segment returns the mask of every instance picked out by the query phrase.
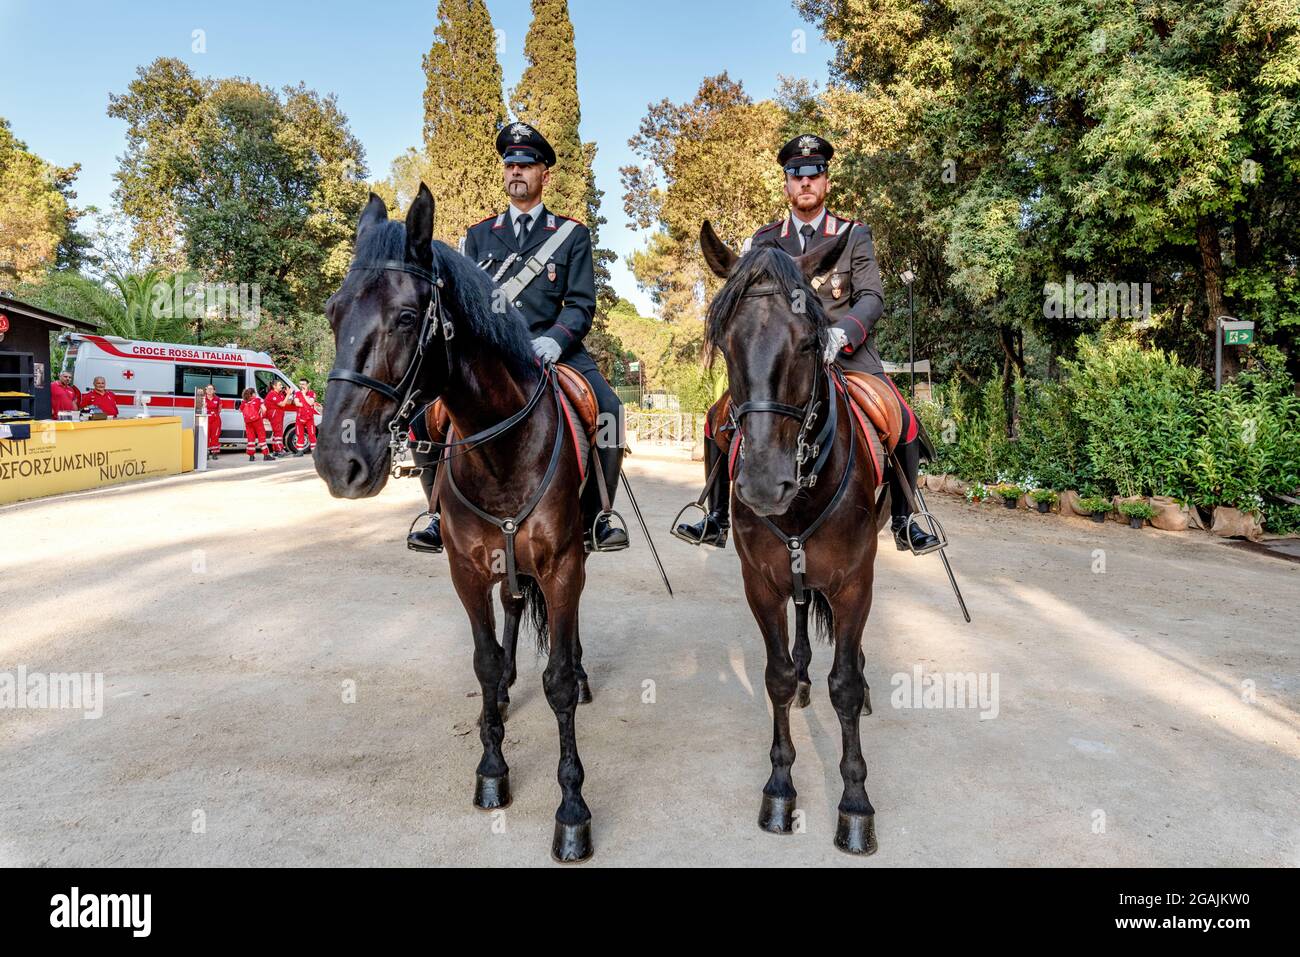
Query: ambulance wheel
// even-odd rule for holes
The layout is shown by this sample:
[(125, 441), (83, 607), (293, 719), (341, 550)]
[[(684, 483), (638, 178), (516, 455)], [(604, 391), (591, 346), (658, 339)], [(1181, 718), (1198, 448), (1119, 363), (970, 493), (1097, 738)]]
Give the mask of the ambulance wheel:
[(296, 425), (287, 425), (284, 431), (284, 447), (287, 452), (296, 454), (299, 450), (297, 440)]

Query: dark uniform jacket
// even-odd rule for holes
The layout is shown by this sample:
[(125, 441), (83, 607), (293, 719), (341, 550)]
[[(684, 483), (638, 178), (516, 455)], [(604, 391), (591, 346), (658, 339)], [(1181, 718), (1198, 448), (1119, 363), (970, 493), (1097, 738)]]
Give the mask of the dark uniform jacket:
[(875, 342), (875, 325), (883, 310), (883, 288), (870, 227), (827, 212), (818, 230), (810, 239), (807, 250), (801, 249), (798, 227), (803, 224), (792, 221), (791, 215), (760, 228), (751, 239), (752, 245), (776, 245), (795, 257), (835, 242), (842, 228), (852, 230), (847, 244), (832, 270), (818, 278), (825, 279), (817, 288), (818, 296), (833, 326), (844, 331), (848, 338), (848, 344), (838, 360), (843, 367), (872, 374), (884, 372)]
[[(562, 349), (560, 360), (585, 374), (596, 371), (596, 366), (581, 342), (591, 327), (596, 304), (591, 237), (587, 227), (579, 222), (557, 251), (546, 262), (540, 273), (519, 295), (513, 303), (527, 319), (532, 337), (546, 336), (555, 340)], [(489, 217), (468, 229), (462, 251), (502, 285), (512, 277), (535, 255), (566, 219), (548, 210), (543, 206), (520, 247), (514, 234), (514, 225), (508, 211)], [(502, 273), (501, 267), (508, 260), (509, 264)]]

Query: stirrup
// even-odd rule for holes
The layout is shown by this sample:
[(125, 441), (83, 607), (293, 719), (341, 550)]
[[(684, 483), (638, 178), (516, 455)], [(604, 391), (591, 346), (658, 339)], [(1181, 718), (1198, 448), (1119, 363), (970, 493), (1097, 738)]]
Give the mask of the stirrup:
[[(413, 520), (408, 527), (408, 533), (406, 543), (408, 550), (412, 550), (423, 553), (430, 553), (429, 550), (417, 548), (410, 543), (409, 539), (410, 535), (414, 533), (416, 525), (424, 518), (431, 518), (437, 513), (427, 510), (418, 514)], [(441, 548), (437, 551), (441, 552)]]
[[(929, 554), (947, 547), (948, 541), (942, 525), (931, 512), (923, 511), (909, 515), (903, 531), (910, 550), (917, 556)], [(916, 548), (912, 541), (910, 531), (914, 523), (923, 533), (932, 535), (938, 539), (936, 543), (920, 550)], [(919, 517), (925, 517), (931, 526), (931, 531), (920, 527)]]
[(683, 524), (682, 519), (692, 508), (701, 512), (704, 522), (708, 519), (709, 511), (701, 504), (697, 502), (692, 502), (679, 511), (670, 528), (670, 533), (675, 537), (692, 545), (699, 546), (703, 544), (702, 539), (695, 539), (679, 531), (679, 526)]
[[(612, 552), (627, 549), (630, 544), (630, 538), (625, 520), (621, 514), (612, 508), (598, 512), (592, 522), (590, 535), (586, 543), (586, 551), (591, 552)], [(623, 531), (624, 535), (629, 538), (629, 544), (622, 545), (614, 548), (602, 548), (596, 537), (596, 530), (603, 519), (608, 519), (612, 516), (619, 524), (610, 526)]]

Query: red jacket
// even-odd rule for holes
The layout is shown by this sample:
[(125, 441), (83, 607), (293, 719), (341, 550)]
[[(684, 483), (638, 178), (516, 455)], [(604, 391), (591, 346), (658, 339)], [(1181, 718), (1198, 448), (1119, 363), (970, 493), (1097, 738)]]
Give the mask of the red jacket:
[(242, 401), (241, 409), (245, 422), (249, 424), (254, 424), (264, 418), (266, 414), (262, 400), (256, 396)]
[(101, 393), (91, 390), (81, 395), (80, 406), (83, 410), (94, 404), (108, 416), (117, 416), (119, 412), (116, 400), (112, 392), (108, 391)]
[(301, 416), (314, 416), (316, 412), (316, 395), (314, 391), (308, 390), (305, 392), (298, 390), (293, 394), (293, 406), (297, 414)]
[(265, 416), (273, 422), (281, 421), (288, 408), (280, 403), (291, 402), (291, 395), (287, 392), (277, 392), (273, 389), (268, 389), (263, 401)]
[(76, 411), (80, 406), (82, 394), (75, 386), (65, 387), (60, 381), (54, 381), (51, 385), (51, 413), (55, 418), (62, 411)]

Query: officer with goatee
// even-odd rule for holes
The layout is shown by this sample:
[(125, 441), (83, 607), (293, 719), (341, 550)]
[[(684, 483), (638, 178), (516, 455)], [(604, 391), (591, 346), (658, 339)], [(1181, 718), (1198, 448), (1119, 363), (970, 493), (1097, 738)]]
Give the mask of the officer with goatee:
[[(534, 352), (542, 363), (562, 362), (584, 375), (594, 394), (602, 417), (595, 444), (611, 503), (619, 481), (623, 451), (622, 404), (582, 345), (591, 327), (596, 304), (591, 236), (586, 225), (548, 209), (541, 200), (557, 158), (554, 150), (540, 132), (520, 121), (502, 128), (495, 145), (502, 158), (504, 184), (510, 206), (469, 228), (460, 251), (486, 271), (528, 322)], [(586, 530), (587, 542), (595, 541), (597, 551), (614, 551), (628, 547), (627, 532), (601, 515), (595, 479), (589, 479), (584, 490), (584, 513), (595, 526)], [(407, 537), (410, 547), (424, 551), (442, 551), (437, 507), (428, 527)], [(433, 491), (434, 462), (417, 458), (417, 464), (425, 466), (426, 490)]]

